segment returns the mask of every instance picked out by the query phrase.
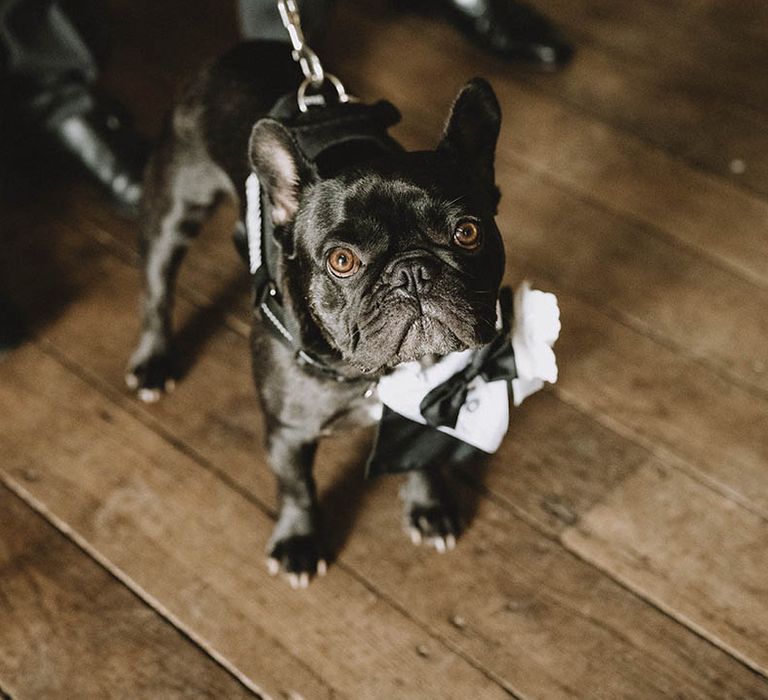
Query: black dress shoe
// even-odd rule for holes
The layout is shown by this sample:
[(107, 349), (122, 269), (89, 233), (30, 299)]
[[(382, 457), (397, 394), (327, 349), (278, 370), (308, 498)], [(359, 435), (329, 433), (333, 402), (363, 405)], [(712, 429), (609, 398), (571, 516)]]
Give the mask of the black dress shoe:
[(440, 6), (454, 23), (477, 44), (509, 60), (530, 63), (546, 69), (557, 69), (566, 64), (573, 56), (573, 48), (547, 18), (525, 3), (514, 0), (439, 0)]
[(58, 146), (69, 154), (107, 190), (115, 201), (129, 212), (136, 212), (142, 191), (142, 174), (148, 150), (146, 145), (114, 111), (97, 106), (84, 113), (74, 114), (56, 122), (49, 130), (49, 134)]

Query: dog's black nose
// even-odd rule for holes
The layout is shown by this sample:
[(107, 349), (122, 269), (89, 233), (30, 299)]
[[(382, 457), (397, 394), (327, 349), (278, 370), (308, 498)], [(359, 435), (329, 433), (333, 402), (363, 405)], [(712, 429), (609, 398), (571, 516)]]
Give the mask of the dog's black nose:
[(429, 292), (437, 273), (436, 263), (427, 258), (410, 258), (396, 263), (392, 271), (391, 284), (393, 288), (400, 288), (413, 295), (417, 295)]

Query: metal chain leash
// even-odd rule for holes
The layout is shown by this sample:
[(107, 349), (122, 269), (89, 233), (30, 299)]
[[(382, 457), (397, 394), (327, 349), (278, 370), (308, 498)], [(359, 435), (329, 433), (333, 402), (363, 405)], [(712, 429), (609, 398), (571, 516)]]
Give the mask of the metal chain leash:
[(326, 82), (331, 84), (335, 90), (339, 102), (344, 103), (355, 100), (346, 91), (341, 81), (334, 75), (325, 71), (318, 56), (307, 44), (302, 30), (300, 15), (296, 0), (278, 0), (278, 8), (282, 22), (288, 33), (293, 49), (292, 54), (293, 58), (299, 65), (305, 77), (298, 89), (297, 100), (300, 111), (305, 113), (312, 105), (325, 105), (325, 98), (321, 91)]

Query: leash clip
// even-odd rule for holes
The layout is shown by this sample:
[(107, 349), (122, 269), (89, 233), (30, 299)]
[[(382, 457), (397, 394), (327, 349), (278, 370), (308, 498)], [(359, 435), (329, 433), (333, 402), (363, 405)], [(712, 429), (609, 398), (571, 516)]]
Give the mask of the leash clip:
[[(313, 83), (310, 78), (306, 78), (301, 84), (297, 92), (297, 100), (300, 111), (305, 114), (311, 106), (325, 106), (326, 102), (324, 95), (318, 90), (325, 82), (329, 82), (334, 88), (337, 94), (338, 103), (347, 103), (355, 100), (346, 91), (341, 81), (334, 75), (329, 73), (325, 73), (324, 81), (318, 86)], [(312, 88), (313, 92), (307, 92)]]
[(297, 92), (297, 99), (299, 110), (305, 114), (311, 106), (323, 106), (327, 103), (321, 90), (325, 83), (329, 82), (335, 90), (339, 104), (355, 101), (346, 91), (343, 84), (335, 75), (325, 72), (317, 54), (307, 45), (301, 25), (300, 15), (296, 0), (278, 0), (278, 10), (284, 26), (288, 33), (291, 42), (293, 59), (298, 63), (305, 77)]

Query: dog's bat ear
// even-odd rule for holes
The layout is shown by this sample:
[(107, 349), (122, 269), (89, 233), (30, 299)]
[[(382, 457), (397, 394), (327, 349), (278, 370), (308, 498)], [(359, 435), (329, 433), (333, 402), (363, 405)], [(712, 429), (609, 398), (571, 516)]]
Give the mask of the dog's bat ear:
[(264, 118), (256, 122), (251, 134), (249, 144), (249, 156), (251, 167), (258, 177), (261, 185), (266, 192), (272, 208), (271, 215), (275, 226), (284, 226), (292, 220), (298, 207), (301, 190), (316, 179), (316, 172), (304, 156), (288, 130), (279, 122), (270, 118)]
[(496, 146), (500, 130), (501, 112), (495, 93), (488, 82), (480, 78), (474, 78), (463, 87), (454, 102), (437, 150), (450, 150), (456, 154), (487, 182), (491, 187), (495, 187), (494, 159)]

